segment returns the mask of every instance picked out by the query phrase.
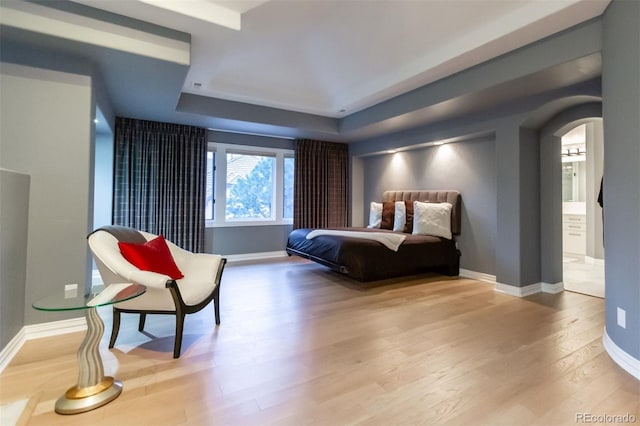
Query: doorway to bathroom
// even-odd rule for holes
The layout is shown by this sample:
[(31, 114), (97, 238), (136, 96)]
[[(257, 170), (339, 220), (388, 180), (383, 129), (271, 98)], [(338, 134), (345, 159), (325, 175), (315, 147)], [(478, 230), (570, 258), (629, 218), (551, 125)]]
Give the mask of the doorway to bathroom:
[(601, 118), (574, 127), (562, 137), (562, 180), (563, 280), (565, 290), (577, 292), (603, 298), (605, 297), (604, 260), (603, 221), (602, 207), (599, 202), (603, 172), (603, 131)]

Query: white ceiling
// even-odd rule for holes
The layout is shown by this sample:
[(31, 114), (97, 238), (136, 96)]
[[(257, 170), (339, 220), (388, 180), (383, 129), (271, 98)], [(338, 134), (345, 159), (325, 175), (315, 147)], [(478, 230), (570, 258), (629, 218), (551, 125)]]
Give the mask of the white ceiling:
[[(80, 3), (191, 34), (191, 64), (182, 92), (332, 117), (345, 116), (485, 61), (597, 16), (603, 12), (610, 0), (372, 0), (368, 1), (326, 0), (216, 1), (215, 5), (240, 16), (241, 30), (236, 30), (214, 23), (203, 13), (196, 19), (191, 12), (212, 6), (213, 0), (74, 0)], [(187, 4), (193, 7), (185, 13), (158, 7), (164, 2)]]

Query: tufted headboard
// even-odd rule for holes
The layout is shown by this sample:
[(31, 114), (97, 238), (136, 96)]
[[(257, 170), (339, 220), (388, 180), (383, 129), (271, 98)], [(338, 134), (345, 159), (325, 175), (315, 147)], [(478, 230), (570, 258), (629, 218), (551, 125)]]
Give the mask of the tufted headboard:
[(439, 203), (444, 202), (452, 204), (452, 212), (451, 229), (453, 234), (460, 235), (461, 229), (461, 196), (459, 191), (453, 190), (398, 190), (394, 191), (383, 191), (382, 202), (403, 201), (418, 201)]

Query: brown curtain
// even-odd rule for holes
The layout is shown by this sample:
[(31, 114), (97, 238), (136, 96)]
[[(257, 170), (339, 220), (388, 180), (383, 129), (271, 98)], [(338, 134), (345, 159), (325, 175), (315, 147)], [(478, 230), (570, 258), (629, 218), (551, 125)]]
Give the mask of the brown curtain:
[(201, 253), (204, 249), (206, 166), (207, 147), (206, 129), (196, 127), (117, 117), (116, 121), (114, 151), (114, 187), (113, 224), (132, 227), (155, 234), (163, 234), (166, 239), (187, 250)]
[(294, 208), (294, 213), (293, 228), (328, 228), (343, 227), (348, 225), (348, 148), (346, 144), (309, 140), (296, 140), (295, 151)]

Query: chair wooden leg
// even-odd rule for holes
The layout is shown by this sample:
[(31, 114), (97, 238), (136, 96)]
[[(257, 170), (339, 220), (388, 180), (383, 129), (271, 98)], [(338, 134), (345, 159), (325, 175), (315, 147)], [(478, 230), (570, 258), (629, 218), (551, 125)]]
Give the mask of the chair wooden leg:
[(173, 358), (178, 358), (180, 357), (182, 338), (184, 322), (185, 316), (178, 313), (176, 315), (176, 329), (175, 336), (174, 349)]
[(214, 292), (213, 300), (214, 300), (215, 321), (217, 325), (219, 325), (221, 321), (220, 320), (220, 306), (219, 302), (220, 296), (220, 286), (218, 285)]
[(120, 321), (120, 311), (115, 308), (113, 310), (112, 331), (108, 348), (113, 348), (119, 331)]
[(142, 332), (144, 329), (144, 327), (146, 319), (146, 313), (142, 312), (141, 311), (139, 319), (139, 323), (138, 328), (139, 332)]

